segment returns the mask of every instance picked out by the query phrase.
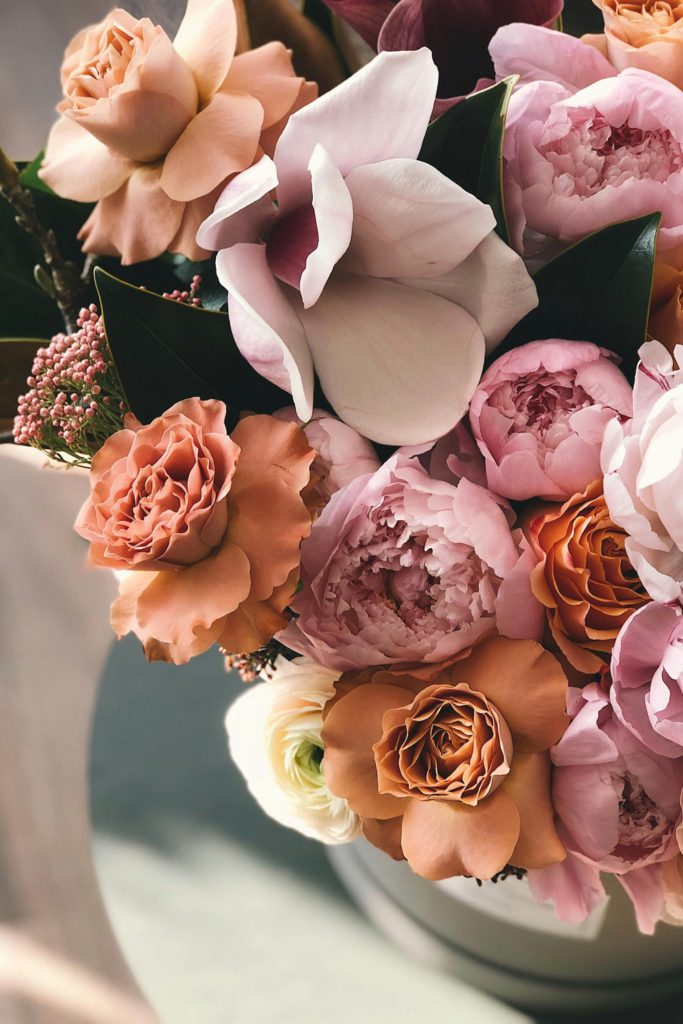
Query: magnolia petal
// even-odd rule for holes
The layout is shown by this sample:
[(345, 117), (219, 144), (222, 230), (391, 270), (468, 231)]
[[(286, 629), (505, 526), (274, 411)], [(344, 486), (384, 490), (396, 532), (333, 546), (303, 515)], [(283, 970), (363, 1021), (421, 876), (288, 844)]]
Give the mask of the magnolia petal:
[(118, 190), (125, 182), (135, 169), (136, 163), (114, 153), (85, 129), (70, 118), (62, 117), (55, 123), (50, 132), (39, 176), (59, 196), (81, 202), (94, 202)]
[(354, 207), (347, 187), (340, 173), (322, 146), (318, 145), (314, 150), (309, 167), (312, 187), (312, 201), (318, 237), (317, 246), (308, 256), (299, 287), (304, 307), (308, 308), (317, 302), (335, 265), (347, 250), (350, 241), (354, 219)]
[(539, 303), (536, 288), (521, 257), (511, 249), (492, 230), (463, 262), (448, 273), (435, 278), (401, 279), (402, 283), (426, 289), (459, 305), (477, 320), (486, 340), (486, 354), (490, 354), (515, 325)]
[(197, 234), (197, 243), (207, 250), (218, 251), (240, 242), (257, 242), (262, 228), (276, 216), (276, 210), (268, 195), (277, 185), (277, 176), (274, 162), (267, 156), (263, 156), (259, 161), (229, 181), (219, 196), (214, 210), (199, 227)]
[(446, 273), (462, 262), (496, 226), (492, 210), (429, 165), (415, 160), (397, 158), (355, 168), (345, 178), (353, 203), (353, 232), (349, 256), (367, 274), (382, 277), (432, 277)]
[(427, 291), (406, 287), (393, 281), (339, 273), (333, 275), (316, 305), (300, 313), (322, 388), (339, 417), (370, 440), (393, 445), (416, 444), (443, 436), (460, 420), (480, 379), (484, 356), (484, 338), (475, 321), (459, 307)]
[(317, 144), (321, 144), (344, 177), (355, 167), (397, 157), (416, 159), (429, 121), (436, 90), (438, 74), (428, 49), (414, 52), (382, 54), (339, 86), (293, 115), (289, 120), (276, 146), (274, 157), (280, 183), (278, 197), (281, 212), (285, 213), (310, 199), (309, 161)]
[(185, 14), (174, 40), (173, 46), (192, 70), (199, 92), (200, 104), (205, 103), (219, 88), (227, 75), (235, 51), (237, 32), (235, 9), (232, 0), (188, 0)]
[(160, 184), (161, 169), (159, 164), (138, 166), (125, 183), (117, 192), (102, 199), (81, 229), (78, 236), (86, 252), (105, 253), (118, 252), (124, 265), (152, 259), (164, 252), (180, 228), (186, 204), (169, 199)]
[(164, 161), (161, 183), (168, 196), (179, 201), (189, 201), (209, 193), (228, 177), (249, 167), (256, 155), (263, 116), (263, 109), (259, 101), (246, 94), (221, 92), (213, 96), (207, 105), (193, 118), (169, 151)]
[(547, 752), (527, 754), (515, 752), (510, 772), (504, 782), (505, 790), (514, 799), (520, 814), (520, 835), (510, 860), (513, 865), (527, 869), (541, 869), (566, 859), (566, 850), (557, 833), (554, 824), (554, 813), (550, 795), (550, 758)]
[(377, 45), (379, 33), (385, 20), (394, 8), (395, 0), (325, 0), (326, 5), (347, 22), (372, 49), (377, 49)]
[(268, 267), (265, 246), (245, 243), (220, 251), (216, 259), (217, 276), (229, 293), (229, 314), (235, 342), (244, 356), (257, 372), (292, 395), (298, 415), (304, 422), (311, 418), (313, 405), (313, 365), (301, 321), (287, 298), (283, 288), (275, 281)]
[(514, 74), (520, 76), (519, 86), (538, 81), (559, 83), (574, 92), (602, 79), (615, 76), (615, 68), (593, 46), (588, 46), (573, 36), (535, 25), (517, 23), (502, 26), (490, 40), (489, 49), (498, 79)]
[(270, 127), (287, 115), (297, 101), (303, 82), (293, 71), (291, 54), (281, 42), (272, 42), (239, 55), (233, 61), (223, 87), (231, 92), (246, 93), (259, 101), (263, 109), (263, 128)]
[(483, 880), (491, 878), (508, 863), (519, 837), (520, 817), (515, 801), (501, 788), (473, 807), (454, 801), (412, 799), (404, 814), (401, 843), (404, 854), (414, 872), (431, 880), (438, 880), (458, 875), (470, 875)]

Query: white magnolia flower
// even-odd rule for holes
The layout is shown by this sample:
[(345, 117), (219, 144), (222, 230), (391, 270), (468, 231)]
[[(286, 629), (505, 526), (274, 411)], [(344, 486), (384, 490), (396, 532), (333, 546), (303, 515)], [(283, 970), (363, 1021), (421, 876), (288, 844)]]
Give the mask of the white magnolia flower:
[(359, 819), (344, 800), (333, 795), (327, 787), (322, 769), (323, 745), (321, 740), (322, 712), (326, 702), (334, 693), (334, 683), (340, 674), (301, 658), (291, 662), (279, 658), (273, 678), (246, 689), (229, 708), (225, 721), (231, 755), (244, 777), (250, 791), (265, 812), (277, 821), (310, 837), (329, 844), (343, 843), (355, 839), (360, 833)]

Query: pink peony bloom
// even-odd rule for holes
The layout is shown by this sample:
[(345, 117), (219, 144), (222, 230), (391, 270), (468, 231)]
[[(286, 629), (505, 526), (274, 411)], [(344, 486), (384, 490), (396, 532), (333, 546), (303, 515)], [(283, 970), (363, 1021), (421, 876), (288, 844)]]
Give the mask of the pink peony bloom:
[[(634, 903), (640, 930), (651, 933), (662, 909), (661, 863), (677, 854), (676, 829), (681, 820), (680, 795), (683, 782), (683, 758), (663, 758), (628, 731), (615, 716), (609, 699), (597, 683), (580, 690), (571, 687), (568, 693), (568, 710), (573, 720), (561, 740), (550, 750), (553, 764), (552, 799), (558, 821), (558, 833), (570, 853), (596, 871), (615, 873)], [(563, 889), (565, 913), (570, 913), (571, 893), (575, 893), (574, 909), (578, 917), (580, 905), (588, 910), (595, 901), (598, 882), (594, 874), (574, 871), (573, 884), (567, 876), (548, 880), (547, 895)], [(571, 862), (564, 871), (571, 871)]]
[(652, 750), (663, 756), (677, 758), (683, 756), (683, 613), (680, 605), (666, 606), (651, 602), (636, 612), (621, 629), (613, 651), (611, 669), (613, 685), (609, 698), (618, 717), (628, 729)]
[(504, 149), (505, 162), (504, 187), (512, 245), (529, 260), (544, 260), (570, 244), (615, 221), (661, 211), (663, 215), (658, 244), (661, 252), (677, 250), (683, 241), (683, 95), (674, 85), (648, 72), (631, 68), (614, 77), (614, 68), (591, 47), (557, 33), (528, 26), (509, 26), (498, 33), (491, 45), (497, 74), (506, 74), (522, 60), (525, 84), (515, 90), (510, 103)]
[[(680, 503), (683, 490), (683, 454), (681, 450), (681, 437), (683, 433), (683, 370), (674, 370), (671, 356), (659, 342), (648, 342), (639, 351), (641, 361), (637, 369), (634, 390), (634, 417), (627, 423), (611, 422), (606, 429), (601, 456), (605, 496), (612, 520), (628, 534), (625, 543), (626, 552), (650, 596), (660, 603), (683, 599), (683, 508)], [(683, 358), (683, 349), (675, 348), (679, 361)]]
[(562, 501), (583, 490), (600, 475), (600, 448), (606, 424), (616, 415), (630, 417), (632, 409), (632, 390), (625, 377), (616, 366), (611, 353), (588, 342), (552, 340), (532, 342), (508, 352), (495, 361), (485, 373), (471, 401), (469, 417), (473, 433), (485, 460), (488, 488), (507, 498), (520, 501), (536, 497)]
[(258, 372), (291, 393), (302, 421), (311, 418), (314, 370), (337, 415), (367, 437), (387, 444), (415, 444), (433, 440), (450, 430), (462, 416), (482, 372), (484, 356), (537, 301), (535, 288), (520, 259), (495, 235), (493, 211), (417, 157), (430, 116), (438, 75), (428, 50), (382, 54), (350, 79), (290, 118), (271, 159), (267, 157), (226, 186), (213, 215), (202, 225), (197, 237), (200, 245), (218, 250), (217, 275), (230, 293), (229, 309), (233, 333), (240, 350)]
[(500, 26), (512, 22), (526, 22), (551, 27), (562, 11), (563, 0), (479, 0), (475, 4), (468, 0), (351, 0), (325, 0), (326, 4), (349, 23), (375, 51), (414, 50), (427, 45), (432, 52), (440, 75), (434, 114), (438, 115), (475, 89), (481, 80), (491, 79), (493, 68), (487, 49), (488, 42)]
[(299, 617), (277, 636), (284, 644), (330, 668), (353, 669), (397, 661), (441, 661), (472, 645), (487, 632), (496, 629), (505, 636), (539, 638), (543, 628), (543, 610), (531, 595), (529, 576), (535, 559), (519, 530), (512, 533), (496, 496), (462, 478), (457, 486), (431, 479), (418, 461), (398, 453), (371, 476), (361, 477), (333, 495), (302, 547), (301, 579), (303, 585), (292, 606)]
[(136, 19), (123, 9), (115, 9), (100, 23), (81, 30), (68, 46), (62, 67), (64, 98), (57, 108), (62, 115), (50, 134), (40, 175), (60, 197), (98, 203), (79, 234), (85, 251), (120, 256), (124, 264), (158, 257), (166, 248), (195, 260), (209, 256), (195, 241), (197, 227), (210, 212), (227, 178), (248, 167), (274, 144), (286, 115), (314, 97), (316, 88), (295, 75), (287, 49), (280, 43), (271, 43), (235, 57), (237, 26), (233, 0), (188, 0), (187, 11), (173, 42), (147, 18)]
[(473, 483), (486, 488), (486, 470), (484, 460), (474, 439), (466, 419), (462, 419), (455, 428), (436, 442), (432, 448), (420, 456), (420, 461), (432, 478), (455, 484), (464, 477)]
[(310, 420), (303, 424), (292, 406), (273, 413), (274, 417), (284, 422), (293, 422), (302, 427), (309, 444), (317, 453), (311, 465), (311, 473), (317, 491), (325, 505), (334, 493), (357, 477), (374, 472), (380, 465), (380, 461), (372, 444), (352, 428), (335, 417), (322, 410), (314, 409)]

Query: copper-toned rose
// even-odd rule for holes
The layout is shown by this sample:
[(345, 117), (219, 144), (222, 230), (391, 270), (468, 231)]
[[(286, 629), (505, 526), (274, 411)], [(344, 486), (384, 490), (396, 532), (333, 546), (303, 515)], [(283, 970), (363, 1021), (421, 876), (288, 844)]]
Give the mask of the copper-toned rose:
[(254, 651), (287, 623), (282, 613), (294, 594), (298, 578), (300, 540), (310, 532), (311, 517), (301, 493), (308, 482), (310, 463), (314, 455), (301, 429), (266, 416), (248, 416), (227, 436), (224, 402), (193, 399), (182, 400), (147, 426), (127, 415), (124, 429), (112, 435), (94, 457), (91, 470), (91, 495), (79, 514), (75, 529), (91, 542), (90, 556), (95, 565), (129, 570), (121, 584), (120, 595), (112, 607), (112, 624), (119, 636), (132, 630), (142, 640), (148, 659), (182, 663), (217, 642), (232, 652)]
[(602, 481), (592, 483), (583, 493), (575, 495), (562, 505), (536, 517), (530, 524), (531, 539), (541, 560), (530, 575), (533, 593), (547, 609), (547, 620), (555, 642), (573, 667), (582, 672), (591, 674), (600, 671), (607, 661), (598, 655), (609, 656), (619, 631), (628, 618), (650, 599), (627, 556), (624, 545), (626, 532), (612, 522), (602, 491)]
[(555, 831), (549, 792), (549, 747), (560, 739), (569, 721), (565, 713), (566, 678), (557, 660), (534, 641), (508, 639), (496, 635), (486, 638), (474, 649), (446, 663), (383, 667), (345, 673), (337, 683), (335, 696), (326, 706), (322, 737), (325, 748), (323, 766), (328, 787), (361, 816), (366, 838), (396, 858), (406, 858), (415, 872), (433, 880), (463, 874), (488, 879), (508, 863), (525, 868), (538, 868), (562, 861), (566, 852)]
[[(654, 339), (662, 343), (673, 358), (676, 345), (683, 344), (683, 272), (667, 264), (657, 262), (654, 270), (653, 287), (648, 326), (648, 334)], [(674, 365), (678, 364), (674, 357)]]

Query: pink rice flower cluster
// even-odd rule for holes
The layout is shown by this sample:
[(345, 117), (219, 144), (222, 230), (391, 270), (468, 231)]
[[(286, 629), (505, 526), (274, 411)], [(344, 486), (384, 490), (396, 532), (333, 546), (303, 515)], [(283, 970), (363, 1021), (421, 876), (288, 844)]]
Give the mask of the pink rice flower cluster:
[(202, 308), (202, 301), (198, 293), (200, 288), (202, 279), (200, 275), (194, 275), (191, 281), (189, 290), (174, 289), (171, 293), (167, 292), (162, 293), (163, 298), (176, 301), (190, 305), (196, 308)]
[(107, 346), (102, 319), (95, 304), (81, 310), (77, 320), (78, 329), (74, 335), (56, 334), (48, 346), (38, 349), (27, 384), (30, 390), (18, 399), (18, 413), (14, 420), (13, 435), (16, 443), (37, 447), (56, 460), (86, 465), (108, 437), (122, 427), (123, 417), (128, 410), (119, 378)]

